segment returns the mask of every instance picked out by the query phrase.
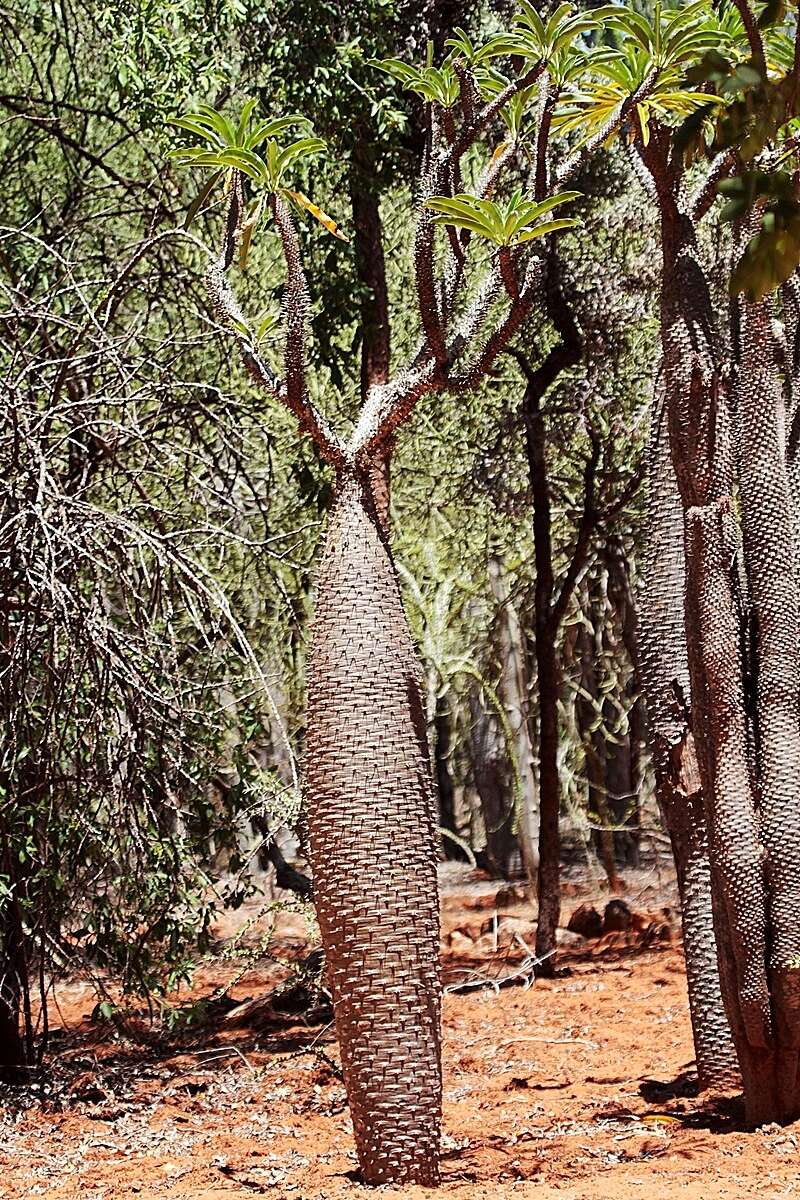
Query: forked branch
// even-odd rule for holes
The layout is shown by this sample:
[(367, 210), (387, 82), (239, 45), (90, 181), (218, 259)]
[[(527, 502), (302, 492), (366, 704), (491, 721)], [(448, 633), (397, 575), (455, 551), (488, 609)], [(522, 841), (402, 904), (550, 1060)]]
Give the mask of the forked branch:
[(284, 379), (279, 378), (261, 356), (227, 277), (227, 270), (233, 261), (241, 219), (241, 183), (235, 181), (232, 187), (220, 255), (207, 269), (206, 282), (214, 311), (220, 324), (232, 332), (239, 347), (244, 365), (256, 383), (285, 405), (295, 417), (301, 430), (312, 437), (322, 458), (338, 469), (345, 461), (344, 447), (324, 416), (313, 403), (307, 393), (305, 366), (305, 334), (308, 310), (308, 294), (296, 230), (287, 206), (280, 196), (273, 194), (270, 199), (270, 207), (280, 236), (287, 275), (282, 314), (285, 333), (284, 350)]

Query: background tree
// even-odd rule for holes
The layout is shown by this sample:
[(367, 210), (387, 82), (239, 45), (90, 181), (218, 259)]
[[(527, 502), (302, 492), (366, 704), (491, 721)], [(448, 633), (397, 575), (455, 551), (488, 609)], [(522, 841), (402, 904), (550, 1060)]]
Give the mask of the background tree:
[[(685, 844), (688, 854), (708, 837), (712, 891), (725, 902), (712, 904), (724, 1001), (743, 1078), (749, 1120), (756, 1123), (797, 1112), (794, 884), (797, 843), (788, 777), (796, 778), (795, 587), (790, 545), (792, 524), (784, 416), (767, 289), (786, 277), (798, 262), (791, 226), (792, 202), (765, 199), (780, 184), (766, 172), (758, 185), (758, 162), (767, 166), (795, 111), (797, 54), (768, 53), (754, 13), (743, 0), (712, 15), (698, 5), (674, 14), (657, 12), (652, 24), (631, 13), (608, 13), (624, 37), (618, 54), (597, 67), (602, 82), (576, 102), (585, 119), (602, 121), (609, 95), (635, 97), (632, 139), (660, 213), (664, 266), (662, 305), (665, 398), (671, 450), (684, 519), (687, 643), (693, 723), (708, 834), (697, 828)], [(725, 211), (739, 221), (748, 209), (745, 192), (755, 200), (754, 219), (760, 228), (732, 272), (732, 291), (744, 291), (733, 329), (720, 329), (709, 272), (703, 265), (696, 223), (710, 210), (720, 178), (735, 176), (719, 186), (737, 199)], [(701, 147), (708, 142), (720, 151), (693, 196), (686, 187), (684, 152), (694, 136)], [(674, 92), (688, 72), (692, 81), (705, 81), (707, 98), (676, 138), (668, 118), (686, 117), (686, 92)], [(686, 779), (686, 755), (673, 754), (670, 802), (687, 806), (697, 787)], [(705, 1025), (718, 1042), (706, 1055), (710, 1070), (723, 1064), (724, 1025), (720, 1013)], [(688, 747), (680, 722), (668, 732), (670, 702), (661, 690), (660, 735)], [(785, 31), (777, 30), (777, 47), (797, 33), (793, 15)], [(674, 577), (665, 576), (653, 591), (674, 594)], [(763, 22), (769, 31), (784, 16), (769, 12)], [(672, 704), (680, 704), (681, 680), (675, 679)], [(741, 505), (741, 523), (736, 519), (735, 496)], [(696, 804), (688, 820), (700, 821)], [(783, 153), (794, 153), (790, 136)], [(769, 512), (770, 531), (761, 529)]]

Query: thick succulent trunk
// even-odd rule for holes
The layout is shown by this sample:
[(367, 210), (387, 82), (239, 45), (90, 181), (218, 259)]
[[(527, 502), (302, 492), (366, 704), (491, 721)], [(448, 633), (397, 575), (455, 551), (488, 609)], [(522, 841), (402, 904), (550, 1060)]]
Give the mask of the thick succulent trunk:
[(784, 330), (784, 381), (786, 448), (786, 464), (791, 498), (794, 527), (795, 569), (800, 582), (800, 273), (796, 272), (781, 289), (782, 311)]
[(309, 659), (309, 699), (306, 770), (314, 893), (335, 1007), (336, 1025), (360, 1164), (365, 1181), (437, 1183), (441, 1106), (439, 941), (435, 822), (419, 663), (403, 608), (391, 553), (368, 480), (347, 472), (339, 479), (318, 579), (316, 609)]
[(737, 1057), (723, 1001), (714, 928), (711, 868), (699, 770), (691, 726), (690, 691), (683, 606), (685, 580), (683, 514), (672, 467), (667, 432), (659, 412), (654, 413), (650, 452), (648, 538), (639, 630), (641, 678), (647, 701), (658, 802), (672, 843), (680, 896), (689, 1003), (700, 1089), (735, 1087), (739, 1079)]
[[(722, 991), (742, 1075), (748, 1121), (755, 1123), (774, 1119), (776, 1110), (770, 1058), (772, 1031), (766, 972), (767, 931), (761, 847), (751, 767), (741, 628), (742, 603), (737, 572), (738, 541), (733, 510), (733, 464), (727, 388), (720, 366), (709, 286), (699, 263), (691, 221), (675, 211), (663, 220), (664, 280), (662, 295), (662, 329), (666, 399), (672, 459), (683, 509), (686, 565), (685, 621), (692, 704), (692, 723), (706, 816), (715, 903), (715, 924)], [(665, 212), (675, 201), (665, 197)]]
[(749, 589), (756, 709), (755, 740), (760, 826), (766, 852), (767, 904), (770, 934), (768, 967), (776, 1046), (775, 1072), (782, 1117), (797, 1116), (797, 1072), (800, 1047), (800, 606), (795, 557), (793, 508), (787, 469), (784, 401), (773, 364), (772, 300), (768, 297), (754, 304), (742, 303), (740, 325), (741, 357), (737, 388), (741, 454), (740, 483), (745, 559)]

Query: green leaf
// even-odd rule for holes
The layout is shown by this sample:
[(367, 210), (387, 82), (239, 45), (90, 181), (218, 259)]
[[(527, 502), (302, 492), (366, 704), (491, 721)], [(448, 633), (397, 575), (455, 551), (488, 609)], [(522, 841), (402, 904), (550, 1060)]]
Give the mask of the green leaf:
[(287, 129), (299, 125), (309, 125), (308, 119), (299, 114), (294, 114), (284, 117), (262, 122), (249, 136), (245, 143), (245, 149), (254, 150), (268, 138), (275, 138)]
[(530, 229), (523, 231), (518, 238), (519, 242), (525, 242), (545, 236), (550, 233), (566, 229), (574, 228), (581, 225), (581, 221), (577, 218), (560, 218), (548, 222), (544, 222)]
[(202, 140), (207, 141), (213, 145), (224, 145), (223, 141), (210, 122), (203, 122), (199, 118), (190, 116), (171, 119), (169, 123), (174, 126), (191, 132)]
[(212, 125), (219, 135), (226, 143), (231, 145), (235, 143), (235, 133), (233, 125), (222, 113), (210, 106), (204, 103), (197, 106), (197, 115), (201, 117), (205, 117)]
[(326, 150), (326, 143), (321, 139), (314, 137), (310, 137), (299, 140), (282, 150), (277, 157), (277, 171), (279, 176), (283, 174), (286, 169), (302, 159), (312, 157)]
[(224, 165), (241, 171), (255, 182), (264, 182), (266, 177), (264, 161), (253, 153), (242, 148), (236, 148), (230, 147), (219, 154), (219, 161)]
[(242, 146), (246, 146), (246, 132), (249, 125), (251, 115), (255, 108), (257, 101), (253, 98), (247, 100), (242, 109), (236, 133), (236, 144)]

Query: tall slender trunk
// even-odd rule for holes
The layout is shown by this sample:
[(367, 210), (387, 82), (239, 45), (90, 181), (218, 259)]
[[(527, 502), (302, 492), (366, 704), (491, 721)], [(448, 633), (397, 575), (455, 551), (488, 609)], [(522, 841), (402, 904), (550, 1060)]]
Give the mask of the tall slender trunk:
[(598, 613), (595, 598), (590, 596), (588, 605), (590, 616), (591, 632), (582, 626), (578, 635), (578, 646), (580, 666), (580, 688), (575, 705), (575, 718), (583, 748), (589, 812), (598, 819), (598, 826), (592, 829), (592, 840), (612, 892), (622, 890), (616, 864), (614, 825), (616, 821), (610, 805), (609, 778), (610, 754), (618, 753), (621, 747), (613, 746), (610, 752), (602, 726), (602, 712), (596, 666), (599, 657), (597, 641), (596, 623), (604, 618)]
[(538, 886), (540, 821), (538, 785), (534, 761), (534, 744), (532, 732), (535, 726), (528, 685), (528, 660), (523, 632), (518, 614), (510, 596), (500, 559), (491, 554), (488, 566), (490, 586), (499, 610), (495, 630), (496, 647), (501, 666), (500, 692), (511, 728), (518, 776), (519, 796), (516, 815), (517, 834), (520, 853), (532, 895)]
[(685, 580), (683, 514), (670, 457), (668, 433), (661, 411), (654, 412), (650, 447), (648, 533), (640, 623), (640, 672), (648, 706), (657, 798), (672, 845), (680, 896), (689, 1003), (700, 1089), (735, 1087), (739, 1077), (736, 1053), (723, 1001), (714, 928), (711, 867), (699, 769), (691, 725), (690, 690), (683, 606)]
[(628, 730), (624, 743), (615, 749), (618, 770), (614, 777), (619, 781), (609, 789), (626, 798), (618, 806), (619, 821), (631, 828), (614, 834), (618, 856), (626, 866), (638, 867), (641, 832), (641, 799), (645, 777), (646, 714), (640, 678), (639, 616), (631, 582), (630, 561), (621, 542), (616, 540), (607, 549), (607, 597), (619, 623), (620, 639), (633, 669), (626, 690), (629, 705), (627, 714)]
[[(442, 830), (446, 830), (457, 836), (455, 805), (455, 791), (450, 764), (451, 742), (451, 714), (445, 698), (437, 696), (433, 726), (436, 790), (438, 798), (438, 820)], [(460, 844), (442, 835), (442, 853), (447, 860), (467, 861), (467, 855)]]
[(513, 789), (507, 747), (496, 717), (483, 702), (480, 689), (477, 684), (471, 688), (469, 697), (470, 717), (470, 756), (474, 783), (479, 799), (486, 841), (485, 864), (492, 877), (509, 878), (511, 861), (515, 849)]
[(558, 630), (553, 620), (554, 581), (550, 497), (546, 457), (546, 432), (538, 396), (528, 386), (523, 398), (523, 414), (533, 502), (533, 523), (536, 578), (534, 592), (534, 627), (537, 674), (540, 819), (537, 933), (535, 947), (539, 975), (553, 975), (557, 928), (560, 915), (560, 787), (558, 769), (558, 702), (560, 691), (560, 676), (556, 646)]
[(553, 956), (556, 948), (556, 933), (560, 916), (560, 788), (557, 757), (558, 745), (558, 719), (557, 708), (560, 689), (560, 682), (555, 641), (550, 624), (544, 625), (537, 620), (536, 653), (539, 707), (540, 864), (539, 873), (537, 931), (535, 949), (538, 962), (537, 973), (545, 978), (554, 972)]
[(317, 604), (309, 657), (309, 712), (306, 760), (311, 852), (317, 910), (325, 950), (358, 1153), (365, 1179), (370, 1183), (412, 1181), (428, 1185), (437, 1183), (441, 1090), (436, 829), (419, 662), (403, 609), (390, 548), (367, 480), (345, 472), (338, 481), (317, 585)]

